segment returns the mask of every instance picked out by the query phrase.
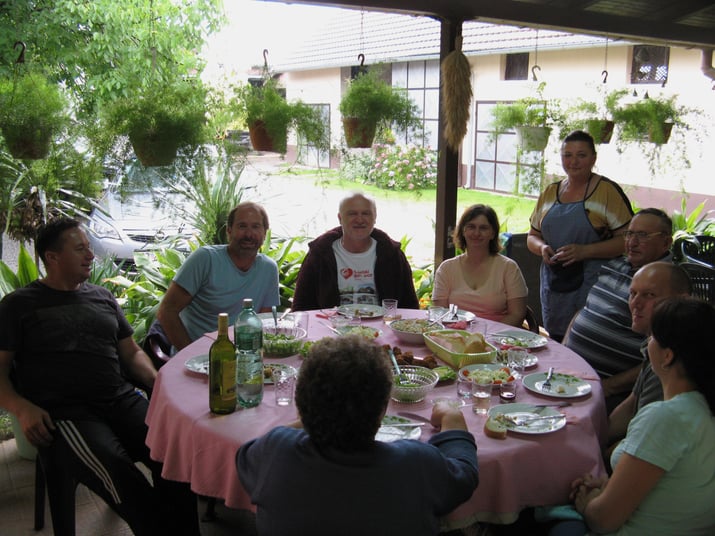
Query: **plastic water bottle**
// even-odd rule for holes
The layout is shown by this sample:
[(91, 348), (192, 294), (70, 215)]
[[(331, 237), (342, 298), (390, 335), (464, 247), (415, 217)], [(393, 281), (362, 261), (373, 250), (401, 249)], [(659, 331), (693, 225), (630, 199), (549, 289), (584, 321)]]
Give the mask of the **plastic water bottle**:
[(236, 348), (236, 388), (238, 404), (244, 408), (255, 407), (261, 403), (263, 395), (263, 379), (262, 342), (263, 328), (262, 323), (254, 311), (252, 299), (243, 299), (243, 309), (236, 321), (234, 328), (234, 340)]
[(209, 404), (211, 413), (224, 414), (232, 413), (236, 408), (236, 354), (234, 346), (228, 336), (228, 314), (221, 312), (218, 316), (218, 336), (215, 342), (211, 345), (209, 353)]

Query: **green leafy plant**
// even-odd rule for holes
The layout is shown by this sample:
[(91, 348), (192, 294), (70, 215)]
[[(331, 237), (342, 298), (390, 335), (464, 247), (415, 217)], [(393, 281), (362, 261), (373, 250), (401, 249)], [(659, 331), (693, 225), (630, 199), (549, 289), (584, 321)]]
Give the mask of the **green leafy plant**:
[(498, 103), (492, 110), (492, 130), (498, 135), (513, 130), (517, 127), (543, 127), (547, 128), (560, 127), (565, 123), (565, 115), (558, 100), (549, 100), (544, 98), (545, 83), (541, 82), (537, 88), (535, 96), (525, 97), (510, 103)]
[(290, 307), (295, 290), (295, 285), (300, 268), (307, 253), (307, 249), (296, 249), (296, 245), (302, 245), (305, 241), (305, 237), (294, 237), (288, 238), (278, 237), (274, 237), (269, 229), (266, 235), (262, 249), (262, 253), (271, 258), (277, 263), (279, 271), (279, 290), (281, 303), (281, 307), (285, 308)]
[(561, 139), (574, 130), (584, 130), (592, 135), (596, 144), (610, 142), (615, 124), (614, 118), (620, 108), (620, 102), (629, 92), (625, 89), (618, 89), (605, 93), (599, 85), (599, 100), (587, 100), (580, 98), (566, 109), (564, 125), (560, 135)]
[(675, 95), (668, 98), (651, 97), (640, 99), (633, 103), (616, 108), (613, 113), (614, 120), (620, 124), (621, 130), (620, 134), (622, 139), (628, 141), (640, 141), (647, 140), (653, 143), (662, 144), (668, 141), (672, 128), (676, 127), (688, 129), (689, 126), (684, 117), (693, 110), (677, 104)]
[(119, 135), (123, 134), (128, 135), (136, 154), (145, 166), (161, 166), (171, 164), (180, 148), (194, 147), (205, 141), (206, 133), (204, 129), (206, 118), (205, 89), (199, 80), (190, 80), (178, 79), (168, 82), (156, 80), (127, 90), (129, 94), (106, 105), (104, 109), (104, 119), (111, 131)]
[(10, 153), (17, 159), (36, 159), (43, 158), (48, 154), (51, 141), (68, 122), (66, 110), (67, 102), (58, 85), (49, 81), (46, 77), (37, 73), (27, 73), (0, 80), (0, 128)]
[(715, 212), (712, 210), (704, 211), (705, 205), (705, 200), (699, 204), (689, 213), (687, 211), (687, 200), (684, 196), (681, 201), (681, 209), (674, 211), (671, 217), (673, 224), (673, 237), (674, 241), (685, 236), (706, 235), (715, 236)]
[(375, 161), (367, 176), (367, 182), (375, 184), (380, 188), (398, 190), (418, 190), (435, 188), (437, 176), (437, 152), (420, 146), (410, 144), (406, 146), (379, 145), (375, 149)]
[[(382, 67), (377, 66), (349, 81), (340, 102), (339, 107), (346, 130), (346, 141), (349, 147), (369, 147), (376, 132), (388, 132), (393, 124), (405, 131), (419, 127), (418, 107), (410, 100), (406, 90), (393, 86), (381, 78)], [(359, 125), (352, 131), (349, 126), (353, 120), (359, 121)]]
[(302, 139), (320, 149), (329, 149), (329, 142), (327, 128), (318, 109), (300, 101), (288, 102), (285, 97), (275, 78), (267, 77), (262, 86), (245, 84), (234, 87), (234, 94), (228, 105), (248, 127), (251, 132), (251, 139), (255, 149), (260, 149), (259, 143), (256, 137), (259, 130), (264, 129), (270, 139), (271, 147), (262, 149), (285, 153), (287, 148), (287, 138), (289, 130), (295, 130)]
[(169, 189), (190, 201), (191, 211), (187, 212), (184, 204), (174, 207), (185, 219), (190, 220), (193, 226), (198, 232), (200, 242), (207, 244), (223, 244), (227, 242), (226, 226), (228, 214), (243, 198), (244, 190), (240, 183), (241, 175), (245, 167), (245, 158), (227, 153), (221, 146), (217, 146), (215, 152), (209, 148), (201, 148), (185, 160), (181, 158), (170, 174), (162, 176), (162, 180)]
[(17, 261), (18, 268), (15, 273), (5, 262), (0, 261), (0, 298), (17, 289), (25, 286), (37, 279), (39, 275), (39, 271), (32, 256), (21, 243)]

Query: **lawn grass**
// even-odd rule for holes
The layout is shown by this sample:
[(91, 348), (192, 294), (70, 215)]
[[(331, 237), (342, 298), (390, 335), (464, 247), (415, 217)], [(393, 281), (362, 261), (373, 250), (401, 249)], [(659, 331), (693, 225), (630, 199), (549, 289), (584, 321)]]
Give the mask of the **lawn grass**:
[[(496, 212), (499, 218), (502, 232), (521, 233), (529, 232), (529, 218), (537, 201), (533, 198), (475, 190), (459, 188), (457, 198), (457, 220), (468, 206), (479, 203), (491, 206)], [(342, 179), (338, 170), (330, 169), (303, 169), (290, 165), (285, 165), (281, 171), (282, 174), (293, 175), (309, 178), (313, 178), (320, 183), (322, 187), (349, 191), (358, 189), (377, 200), (390, 198), (413, 202), (416, 210), (433, 210), (436, 202), (436, 190), (402, 191), (387, 190), (371, 185)]]

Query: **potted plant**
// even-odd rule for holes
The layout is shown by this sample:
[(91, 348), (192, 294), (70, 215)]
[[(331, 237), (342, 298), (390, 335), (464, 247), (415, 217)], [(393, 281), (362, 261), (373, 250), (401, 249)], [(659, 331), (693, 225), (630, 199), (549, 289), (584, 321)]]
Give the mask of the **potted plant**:
[(608, 144), (611, 140), (615, 125), (614, 117), (618, 112), (620, 100), (629, 92), (625, 89), (618, 89), (603, 95), (600, 101), (591, 101), (580, 99), (566, 110), (566, 118), (565, 133), (575, 130), (584, 130), (592, 136), (596, 144)]
[(492, 121), (491, 125), (495, 136), (513, 130), (517, 135), (517, 142), (524, 151), (543, 151), (548, 143), (549, 137), (553, 127), (561, 127), (564, 123), (564, 115), (558, 102), (554, 100), (544, 100), (543, 95), (544, 84), (542, 82), (538, 88), (536, 97), (526, 97), (510, 103), (498, 103), (492, 110)]
[(58, 85), (50, 82), (42, 75), (35, 73), (27, 73), (11, 79), (0, 80), (0, 128), (11, 156), (20, 159), (40, 159), (47, 156), (52, 138), (68, 121), (66, 110), (67, 103)]
[(293, 129), (307, 142), (325, 150), (329, 145), (326, 126), (318, 110), (300, 101), (287, 102), (275, 78), (266, 77), (262, 86), (246, 84), (234, 88), (234, 95), (229, 104), (248, 126), (252, 145), (255, 150), (286, 153), (288, 131)]
[(349, 147), (371, 147), (373, 141), (378, 130), (388, 130), (392, 124), (396, 124), (400, 129), (405, 130), (417, 127), (419, 119), (417, 106), (410, 100), (405, 90), (394, 87), (380, 78), (380, 70), (373, 68), (349, 81), (346, 90), (341, 99), (339, 108), (342, 115), (346, 142)]
[(124, 134), (128, 136), (137, 156), (145, 167), (170, 165), (181, 148), (198, 145), (204, 141), (206, 117), (205, 91), (200, 81), (179, 79), (174, 81), (164, 82), (154, 81), (137, 89), (135, 93), (107, 104), (104, 110), (104, 117), (111, 130), (117, 134)]
[(614, 112), (614, 118), (620, 125), (620, 136), (625, 141), (648, 141), (655, 144), (662, 144), (667, 143), (674, 126), (689, 128), (683, 117), (691, 111), (687, 108), (677, 105), (675, 96), (668, 98), (646, 97), (628, 105), (620, 107)]

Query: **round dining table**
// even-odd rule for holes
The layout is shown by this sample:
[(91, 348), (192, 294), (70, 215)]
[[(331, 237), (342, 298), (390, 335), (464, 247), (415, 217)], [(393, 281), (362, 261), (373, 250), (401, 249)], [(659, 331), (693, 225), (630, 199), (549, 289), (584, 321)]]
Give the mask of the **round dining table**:
[[(606, 437), (607, 419), (603, 393), (597, 374), (580, 356), (550, 338), (545, 346), (531, 351), (539, 362), (523, 374), (546, 372), (550, 367), (588, 383), (591, 388), (587, 395), (567, 399), (571, 405), (557, 409), (566, 415), (566, 425), (556, 431), (534, 434), (508, 432), (506, 439), (493, 439), (484, 434), (485, 415), (475, 415), (469, 405), (462, 408), (467, 424), (477, 443), (480, 482), (472, 497), (443, 519), (443, 531), (464, 528), (478, 521), (505, 524), (515, 522), (523, 508), (567, 504), (571, 480), (586, 473), (605, 475), (601, 446)], [(276, 404), (272, 385), (266, 385), (262, 403), (257, 407), (237, 410), (227, 416), (210, 413), (207, 375), (187, 369), (186, 361), (208, 353), (217, 333), (208, 333), (179, 352), (160, 369), (153, 391), (147, 416), (148, 431), (147, 440), (152, 458), (163, 463), (163, 476), (167, 479), (189, 483), (195, 493), (224, 500), (228, 508), (255, 510), (250, 497), (241, 484), (235, 465), (235, 455), (241, 445), (275, 427), (295, 421), (299, 417), (294, 404), (280, 407)], [(458, 400), (455, 382), (439, 383), (422, 402), (407, 404), (390, 401), (387, 415), (409, 412), (429, 418), (433, 400), (439, 398)], [(421, 357), (431, 353), (426, 346), (403, 344), (381, 318), (363, 320), (363, 324), (381, 331), (376, 343), (392, 345)], [(319, 311), (309, 311), (308, 340), (335, 336), (325, 315)], [(519, 384), (516, 403), (549, 404), (564, 400), (530, 390)], [(479, 319), (474, 325), (492, 335), (511, 327), (496, 322)], [(266, 359), (265, 363), (280, 363), (300, 367), (303, 358), (297, 355), (280, 359)], [(426, 318), (426, 311), (399, 309), (402, 318)], [(436, 430), (424, 425), (419, 440), (426, 441)], [(496, 392), (490, 401), (493, 406), (501, 405)]]

